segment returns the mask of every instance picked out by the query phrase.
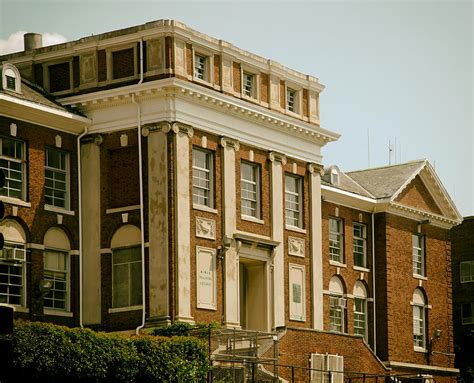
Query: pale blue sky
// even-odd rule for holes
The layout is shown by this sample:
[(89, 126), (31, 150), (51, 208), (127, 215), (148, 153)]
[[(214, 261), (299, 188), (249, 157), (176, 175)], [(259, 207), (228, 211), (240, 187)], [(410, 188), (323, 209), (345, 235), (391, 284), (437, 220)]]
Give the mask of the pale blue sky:
[(473, 114), (474, 64), (473, 1), (289, 1), (285, 2), (175, 1), (46, 1), (0, 0), (0, 40), (7, 40), (10, 35), (20, 30), (41, 33), (58, 33), (70, 40), (160, 19), (176, 19), (195, 29), (267, 58), (271, 58), (293, 69), (319, 77), (326, 88), (321, 97), (321, 122), (323, 127), (343, 134), (339, 141), (328, 145), (323, 151), (325, 165), (336, 164), (346, 171), (368, 167), (368, 131), (370, 138), (370, 166), (388, 165), (388, 144), (396, 142), (396, 150), (391, 163), (426, 158), (432, 163), (462, 215), (474, 215), (474, 119)]

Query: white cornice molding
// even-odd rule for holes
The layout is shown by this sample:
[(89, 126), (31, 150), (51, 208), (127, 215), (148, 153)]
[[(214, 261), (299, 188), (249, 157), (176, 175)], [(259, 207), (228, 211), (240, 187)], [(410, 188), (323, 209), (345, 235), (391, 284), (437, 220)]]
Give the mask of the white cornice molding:
[(450, 229), (455, 226), (461, 223), (461, 219), (453, 219), (449, 218), (436, 214), (428, 212), (418, 209), (393, 202), (390, 203), (386, 211), (389, 213), (399, 216), (417, 221), (427, 219), (429, 219), (431, 225), (439, 227), (446, 229)]
[(104, 108), (132, 103), (131, 94), (135, 94), (135, 100), (141, 100), (168, 97), (173, 97), (189, 99), (223, 110), (228, 114), (232, 114), (249, 119), (257, 123), (275, 127), (301, 139), (313, 142), (321, 146), (338, 139), (340, 135), (322, 128), (316, 125), (305, 122), (245, 101), (203, 87), (186, 81), (174, 78), (149, 82), (111, 89), (88, 94), (63, 98), (58, 101), (64, 105), (69, 105), (76, 107), (85, 112), (98, 108)]
[(442, 372), (454, 374), (458, 374), (460, 369), (438, 366), (410, 363), (394, 361), (385, 361), (384, 364), (390, 367), (399, 368), (419, 370), (429, 371)]

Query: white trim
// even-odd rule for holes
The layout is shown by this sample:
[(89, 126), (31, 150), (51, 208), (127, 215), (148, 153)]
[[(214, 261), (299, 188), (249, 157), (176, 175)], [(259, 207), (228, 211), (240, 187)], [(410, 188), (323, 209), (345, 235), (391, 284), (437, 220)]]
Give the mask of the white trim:
[(218, 209), (211, 208), (207, 206), (203, 205), (198, 205), (200, 204), (193, 203), (192, 208), (195, 210), (199, 210), (215, 214), (218, 214)]
[(141, 310), (143, 309), (143, 305), (137, 305), (133, 306), (124, 307), (114, 308), (109, 308), (108, 311), (109, 315), (111, 313), (117, 313), (131, 311)]
[(44, 312), (43, 310), (44, 315), (58, 316), (63, 317), (73, 317), (74, 315), (72, 312), (68, 311), (57, 310), (48, 308), (44, 308)]
[(45, 249), (45, 248), (44, 244), (28, 243), (26, 243), (25, 246), (26, 249), (32, 249), (44, 251)]
[(394, 202), (390, 202), (386, 212), (402, 217), (418, 221), (422, 219), (430, 219), (430, 223), (431, 225), (446, 229), (450, 229), (454, 226), (458, 225), (462, 221), (453, 220), (449, 218), (444, 217), (437, 214), (431, 213), (411, 207), (407, 206)]
[(24, 201), (20, 199), (15, 198), (6, 196), (0, 196), (0, 201), (2, 201), (5, 203), (17, 206), (25, 207), (30, 208), (32, 203)]
[[(353, 269), (359, 271), (363, 272), (367, 272), (368, 273), (372, 271), (368, 268), (366, 268), (358, 266), (353, 266)], [(334, 262), (333, 260), (332, 262)], [(345, 264), (344, 266), (346, 266)], [(330, 262), (331, 264), (331, 261)]]
[(285, 229), (291, 231), (292, 231), (300, 233), (305, 234), (307, 233), (306, 229), (304, 229), (297, 227), (285, 224)]
[(112, 254), (112, 249), (110, 248), (102, 248), (99, 250), (99, 254), (103, 255), (104, 254)]
[[(75, 211), (70, 210), (54, 206), (45, 204), (44, 206), (44, 210), (47, 211), (55, 212), (56, 213), (74, 216), (75, 215)], [(69, 193), (67, 193), (67, 198), (69, 198)]]
[(345, 268), (347, 268), (347, 264), (338, 262), (333, 260), (329, 260), (329, 264), (333, 266)]
[(9, 307), (14, 307), (14, 311), (17, 312), (25, 313), (29, 313), (29, 308), (24, 306), (12, 305)]
[[(288, 266), (288, 284), (289, 292), (288, 296), (289, 300), (289, 319), (293, 321), (306, 322), (306, 290), (305, 283), (306, 285), (305, 267), (304, 265), (289, 263)], [(292, 312), (291, 308), (293, 301), (293, 295), (291, 273), (292, 269), (301, 271), (302, 278), (301, 289), (301, 295), (302, 315), (301, 317), (297, 316)]]
[(263, 224), (265, 223), (264, 220), (254, 217), (246, 215), (241, 215), (241, 219), (246, 221), (253, 222), (259, 224)]
[(140, 205), (129, 205), (131, 206), (127, 206), (118, 208), (106, 209), (106, 214), (110, 214), (126, 212), (140, 209)]
[(394, 367), (411, 369), (433, 371), (447, 372), (455, 374), (459, 374), (459, 369), (455, 368), (444, 367), (438, 366), (426, 365), (410, 363), (394, 361), (388, 361), (383, 363), (387, 365), (390, 367)]

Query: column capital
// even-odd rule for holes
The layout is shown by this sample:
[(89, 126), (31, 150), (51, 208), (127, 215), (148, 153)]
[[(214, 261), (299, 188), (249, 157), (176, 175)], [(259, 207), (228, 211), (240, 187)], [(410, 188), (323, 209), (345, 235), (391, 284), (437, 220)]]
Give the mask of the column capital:
[(142, 136), (146, 137), (152, 132), (159, 132), (168, 133), (172, 128), (172, 124), (167, 121), (163, 121), (161, 122), (146, 124), (142, 127)]
[(319, 173), (320, 177), (324, 175), (324, 166), (321, 164), (314, 163), (310, 163), (307, 165), (307, 169), (311, 174), (315, 173)]
[(238, 151), (240, 147), (239, 141), (228, 137), (221, 137), (220, 142), (221, 146), (225, 148), (227, 147), (232, 148), (236, 151)]
[(86, 144), (93, 143), (97, 145), (101, 145), (103, 141), (103, 138), (101, 134), (90, 134), (92, 135), (88, 135), (81, 139), (81, 143), (84, 144)]
[(175, 122), (171, 124), (171, 130), (176, 134), (182, 135), (182, 136), (186, 135), (190, 138), (192, 138), (194, 134), (194, 130), (192, 126), (177, 122)]
[(285, 165), (287, 161), (286, 159), (286, 155), (282, 153), (271, 151), (268, 155), (269, 160), (272, 162), (279, 162), (283, 165)]

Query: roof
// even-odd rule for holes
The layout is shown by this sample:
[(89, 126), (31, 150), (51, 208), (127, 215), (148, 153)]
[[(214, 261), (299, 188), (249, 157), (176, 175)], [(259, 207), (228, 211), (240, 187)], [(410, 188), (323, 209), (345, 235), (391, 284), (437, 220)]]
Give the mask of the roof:
[(7, 89), (0, 89), (0, 94), (4, 94), (18, 99), (27, 101), (31, 102), (51, 108), (62, 111), (70, 112), (80, 115), (77, 111), (73, 111), (54, 101), (43, 89), (38, 86), (33, 84), (26, 80), (22, 78), (21, 93), (14, 92)]
[(330, 183), (330, 169), (326, 176), (322, 176), (321, 183), (324, 185), (336, 188), (342, 190), (357, 194), (362, 196), (370, 198), (375, 198), (370, 193), (357, 183), (351, 178), (343, 172), (339, 170), (339, 184), (337, 185)]
[(377, 199), (391, 198), (408, 182), (412, 180), (413, 176), (416, 174), (426, 165), (427, 161), (423, 159), (401, 164), (381, 167), (348, 172), (346, 174), (375, 197)]

